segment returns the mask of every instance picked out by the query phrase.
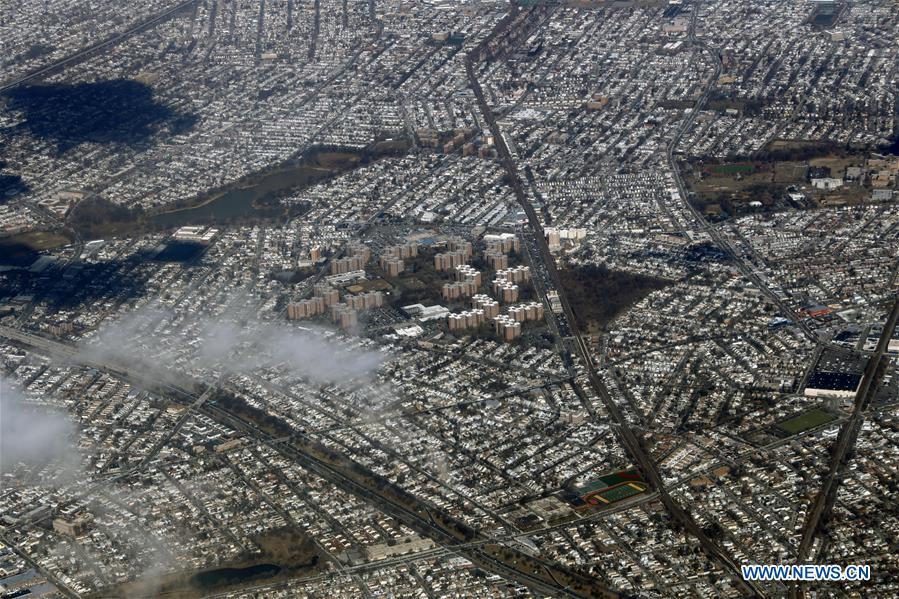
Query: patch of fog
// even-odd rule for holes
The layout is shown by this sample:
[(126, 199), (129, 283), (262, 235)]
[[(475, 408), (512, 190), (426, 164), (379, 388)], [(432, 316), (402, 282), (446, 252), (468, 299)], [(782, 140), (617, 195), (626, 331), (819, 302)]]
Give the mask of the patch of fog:
[(7, 379), (0, 377), (0, 476), (11, 475), (23, 467), (31, 475), (46, 483), (66, 483), (82, 471), (81, 460), (77, 440), (78, 432), (76, 424), (65, 414), (27, 397)]
[(338, 338), (326, 329), (314, 327), (299, 328), (284, 322), (265, 321), (237, 301), (233, 301), (219, 314), (188, 315), (180, 318), (170, 312), (154, 308), (140, 309), (103, 326), (80, 346), (82, 356), (97, 362), (137, 366), (158, 376), (169, 377), (175, 372), (208, 371), (231, 374), (251, 374), (267, 368), (277, 369), (316, 384), (342, 384), (369, 380), (382, 363), (384, 354)]

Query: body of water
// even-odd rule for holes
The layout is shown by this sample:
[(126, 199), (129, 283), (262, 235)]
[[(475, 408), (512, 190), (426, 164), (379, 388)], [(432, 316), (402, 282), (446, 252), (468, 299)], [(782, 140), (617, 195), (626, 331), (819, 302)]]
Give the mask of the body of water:
[(257, 565), (241, 568), (222, 568), (198, 573), (191, 578), (191, 583), (195, 586), (203, 589), (207, 589), (244, 583), (249, 581), (270, 578), (281, 572), (282, 568), (274, 564), (257, 564)]
[(306, 186), (333, 175), (339, 171), (306, 164), (302, 164), (293, 168), (276, 171), (260, 177), (259, 180), (227, 191), (197, 206), (153, 215), (150, 219), (152, 224), (161, 227), (178, 227), (188, 225), (222, 223), (240, 220), (244, 221), (259, 218), (268, 218), (286, 214), (285, 207), (276, 202), (268, 202), (273, 198), (292, 189)]

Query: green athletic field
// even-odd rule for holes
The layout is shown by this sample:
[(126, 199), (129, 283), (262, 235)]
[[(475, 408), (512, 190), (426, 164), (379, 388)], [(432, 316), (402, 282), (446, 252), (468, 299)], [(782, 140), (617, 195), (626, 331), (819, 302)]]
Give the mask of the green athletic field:
[(776, 424), (777, 428), (791, 435), (794, 435), (834, 420), (838, 417), (821, 409), (812, 409), (812, 410), (788, 419)]

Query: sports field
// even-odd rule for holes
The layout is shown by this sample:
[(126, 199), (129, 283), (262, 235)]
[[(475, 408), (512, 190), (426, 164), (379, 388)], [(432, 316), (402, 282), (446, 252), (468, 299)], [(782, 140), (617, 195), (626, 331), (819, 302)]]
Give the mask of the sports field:
[(592, 505), (602, 505), (614, 503), (644, 492), (647, 487), (645, 483), (639, 483), (633, 482), (613, 487), (607, 490), (597, 492), (592, 494), (586, 498), (588, 503)]
[(611, 503), (617, 502), (641, 493), (645, 491), (646, 486), (638, 483), (630, 483), (621, 485), (600, 493), (601, 497)]
[(834, 420), (838, 417), (821, 409), (814, 409), (776, 424), (775, 427), (791, 435), (794, 435)]
[(717, 175), (729, 175), (739, 173), (745, 174), (746, 173), (753, 173), (755, 170), (755, 165), (748, 163), (733, 163), (731, 164), (725, 164), (712, 166), (710, 170)]

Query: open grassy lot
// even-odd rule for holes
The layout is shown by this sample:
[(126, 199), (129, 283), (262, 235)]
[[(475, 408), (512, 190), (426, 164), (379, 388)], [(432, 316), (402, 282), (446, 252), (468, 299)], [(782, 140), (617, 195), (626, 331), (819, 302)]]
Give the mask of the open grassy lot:
[(783, 161), (774, 163), (773, 176), (773, 183), (794, 184), (805, 180), (808, 169), (808, 164), (804, 162)]
[(0, 264), (23, 267), (32, 264), (39, 256), (39, 252), (46, 250), (53, 249), (70, 244), (71, 240), (65, 235), (57, 231), (31, 231), (0, 238)]
[(73, 241), (63, 233), (59, 231), (31, 231), (0, 238), (0, 251), (13, 246), (20, 245), (25, 247), (34, 251), (39, 251), (48, 250), (69, 244)]
[(347, 291), (355, 294), (372, 291), (391, 291), (391, 286), (388, 282), (381, 278), (377, 278), (371, 280), (367, 279), (353, 284), (346, 287)]
[[(865, 155), (861, 153), (837, 152), (827, 153), (817, 146), (772, 145), (769, 152), (770, 157), (722, 163), (694, 164), (693, 173), (687, 173), (685, 181), (694, 194), (692, 202), (703, 213), (712, 217), (739, 215), (751, 210), (776, 210), (786, 208), (791, 205), (786, 199), (787, 188), (793, 186), (807, 196), (809, 206), (822, 205), (850, 205), (866, 201), (871, 191), (855, 182), (848, 182), (835, 191), (823, 191), (812, 188), (807, 178), (810, 169), (828, 169), (831, 177), (842, 179), (848, 166), (864, 164)], [(761, 202), (762, 207), (750, 206), (754, 202)]]
[(820, 409), (813, 409), (809, 411), (778, 423), (774, 426), (782, 431), (790, 435), (794, 435), (832, 421), (837, 418), (835, 415)]

